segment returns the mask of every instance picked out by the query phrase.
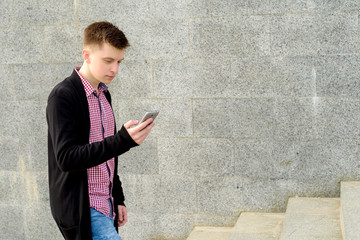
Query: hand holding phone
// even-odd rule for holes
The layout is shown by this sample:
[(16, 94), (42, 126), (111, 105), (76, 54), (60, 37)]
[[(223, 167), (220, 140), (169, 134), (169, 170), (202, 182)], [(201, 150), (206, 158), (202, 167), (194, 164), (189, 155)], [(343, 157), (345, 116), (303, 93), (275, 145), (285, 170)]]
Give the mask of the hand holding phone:
[(143, 142), (150, 132), (155, 123), (154, 122), (150, 122), (147, 126), (140, 126), (142, 122), (143, 122), (150, 118), (155, 119), (159, 112), (160, 111), (155, 110), (146, 112), (144, 116), (140, 122), (133, 120), (131, 120), (124, 124), (125, 129), (126, 129), (133, 140), (139, 145)]

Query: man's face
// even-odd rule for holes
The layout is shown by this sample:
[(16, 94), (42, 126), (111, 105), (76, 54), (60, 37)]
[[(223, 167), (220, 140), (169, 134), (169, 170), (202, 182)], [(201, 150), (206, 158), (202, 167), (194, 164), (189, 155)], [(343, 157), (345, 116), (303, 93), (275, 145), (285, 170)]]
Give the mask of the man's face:
[(103, 43), (101, 47), (97, 46), (89, 49), (89, 54), (87, 62), (88, 64), (92, 80), (98, 84), (101, 82), (107, 84), (111, 83), (114, 78), (118, 72), (119, 66), (121, 62), (124, 58), (125, 53), (125, 49), (118, 49), (107, 43)]

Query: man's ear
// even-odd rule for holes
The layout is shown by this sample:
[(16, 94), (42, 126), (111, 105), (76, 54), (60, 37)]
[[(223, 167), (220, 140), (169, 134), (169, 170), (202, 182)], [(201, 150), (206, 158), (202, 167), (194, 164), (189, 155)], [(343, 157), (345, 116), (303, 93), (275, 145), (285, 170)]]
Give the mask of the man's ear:
[(84, 61), (88, 64), (90, 63), (90, 50), (88, 49), (83, 49), (82, 53)]

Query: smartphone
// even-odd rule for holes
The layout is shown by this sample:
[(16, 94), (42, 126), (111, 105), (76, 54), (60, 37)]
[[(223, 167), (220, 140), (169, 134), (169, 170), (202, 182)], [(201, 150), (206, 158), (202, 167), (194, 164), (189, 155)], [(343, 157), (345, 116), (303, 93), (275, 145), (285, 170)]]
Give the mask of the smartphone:
[(155, 119), (159, 113), (159, 111), (157, 110), (153, 110), (151, 111), (147, 111), (140, 122), (141, 123), (145, 121), (150, 118), (152, 118), (154, 121)]

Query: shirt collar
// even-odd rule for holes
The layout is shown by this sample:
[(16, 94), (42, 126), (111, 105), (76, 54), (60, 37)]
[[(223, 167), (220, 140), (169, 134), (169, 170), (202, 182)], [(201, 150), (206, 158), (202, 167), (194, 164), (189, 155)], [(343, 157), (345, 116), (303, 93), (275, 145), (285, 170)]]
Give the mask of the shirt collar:
[[(81, 80), (84, 87), (85, 91), (87, 97), (95, 93), (96, 96), (96, 89), (94, 89), (90, 83), (81, 75), (79, 71), (81, 67), (76, 67), (75, 70), (79, 76)], [(99, 93), (104, 92), (106, 92), (108, 89), (108, 85), (104, 84), (105, 83), (100, 82), (99, 87)]]

